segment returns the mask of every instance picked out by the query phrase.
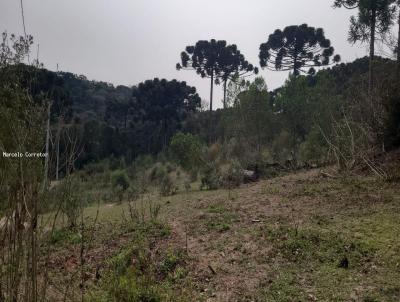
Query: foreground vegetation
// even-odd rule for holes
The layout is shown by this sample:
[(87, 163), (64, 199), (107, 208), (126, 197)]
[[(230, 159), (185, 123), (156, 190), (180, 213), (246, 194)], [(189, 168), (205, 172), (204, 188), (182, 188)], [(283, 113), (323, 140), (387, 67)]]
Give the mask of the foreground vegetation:
[[(84, 295), (90, 301), (186, 301), (196, 299), (200, 301), (397, 301), (400, 297), (400, 288), (397, 281), (400, 277), (400, 266), (398, 233), (400, 229), (399, 218), (400, 193), (398, 183), (384, 182), (373, 177), (352, 175), (324, 178), (319, 170), (311, 170), (272, 179), (232, 190), (204, 191), (194, 190), (163, 198), (156, 196), (148, 197), (162, 207), (158, 217), (152, 217), (149, 211), (141, 218), (129, 219), (129, 204), (125, 201), (86, 208), (84, 214), (88, 221), (97, 219), (92, 243), (85, 257), (85, 284)], [(52, 281), (55, 298), (61, 295), (55, 289), (66, 280), (70, 280), (79, 268), (79, 236), (68, 228), (60, 228), (53, 234), (49, 243), (51, 247)], [(72, 284), (68, 295), (73, 299), (74, 294), (79, 296), (80, 290), (78, 281)]]

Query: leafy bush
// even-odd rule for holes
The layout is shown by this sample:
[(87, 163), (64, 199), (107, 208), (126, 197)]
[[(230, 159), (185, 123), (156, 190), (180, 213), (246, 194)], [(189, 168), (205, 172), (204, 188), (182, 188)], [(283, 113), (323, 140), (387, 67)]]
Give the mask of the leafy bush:
[(165, 275), (167, 275), (175, 270), (178, 265), (182, 262), (182, 257), (183, 257), (180, 252), (175, 252), (172, 250), (168, 250), (160, 266), (160, 271)]
[(221, 176), (220, 172), (216, 166), (212, 164), (208, 164), (205, 168), (203, 172), (203, 176), (201, 180), (201, 189), (215, 190), (219, 188), (221, 184)]
[(170, 145), (170, 150), (177, 163), (182, 166), (185, 170), (190, 171), (198, 171), (202, 163), (202, 155), (201, 153), (202, 149), (202, 145), (198, 137), (191, 134), (176, 133), (172, 139)]
[(224, 187), (233, 188), (231, 187), (236, 187), (240, 186), (243, 182), (244, 178), (243, 168), (238, 160), (232, 160), (229, 164), (227, 170), (223, 173), (222, 178), (222, 183)]
[(292, 155), (290, 151), (291, 142), (291, 138), (289, 133), (286, 131), (282, 131), (274, 140), (272, 144), (272, 149), (273, 157), (276, 162), (280, 162), (282, 163), (291, 158), (292, 158)]
[(113, 188), (121, 187), (123, 191), (126, 191), (129, 187), (130, 186), (129, 179), (125, 171), (123, 170), (118, 170), (114, 172), (113, 172), (111, 176), (111, 181)]
[(328, 153), (328, 148), (327, 144), (322, 135), (320, 130), (314, 127), (307, 136), (305, 141), (300, 145), (300, 159), (302, 162), (313, 163), (320, 163), (322, 164), (326, 162), (327, 158), (326, 154)]
[(158, 183), (162, 183), (161, 182), (166, 175), (168, 174), (167, 170), (165, 166), (159, 163), (155, 164), (157, 165), (154, 165), (150, 172), (149, 179), (150, 177), (150, 181)]

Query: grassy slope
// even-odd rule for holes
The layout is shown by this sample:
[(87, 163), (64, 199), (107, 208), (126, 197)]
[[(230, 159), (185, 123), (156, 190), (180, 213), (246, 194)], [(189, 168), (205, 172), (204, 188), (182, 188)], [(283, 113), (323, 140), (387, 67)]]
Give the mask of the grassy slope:
[[(157, 200), (162, 204), (161, 216), (167, 226), (161, 236), (145, 231), (140, 236), (146, 240), (147, 261), (153, 266), (146, 270), (154, 275), (155, 283), (163, 287), (162, 300), (178, 301), (177, 293), (183, 301), (245, 301), (400, 301), (400, 186), (396, 183), (384, 183), (369, 177), (351, 177), (332, 179), (321, 178), (318, 170), (313, 170), (252, 184), (235, 190), (195, 191)], [(105, 272), (112, 256), (119, 257), (126, 247), (138, 245), (137, 227), (126, 228), (123, 216), (129, 217), (127, 204), (101, 206), (99, 210), (99, 223), (95, 229), (95, 239), (87, 255), (88, 279), (94, 279), (95, 269)], [(69, 278), (76, 266), (79, 250), (73, 235), (59, 245), (55, 244), (53, 257), (54, 267), (68, 272), (62, 278)], [(92, 218), (96, 215), (97, 207), (86, 209), (85, 215)], [(165, 263), (171, 263), (171, 256), (179, 265), (167, 265), (169, 271), (165, 271)], [(187, 244), (189, 254), (184, 256)]]

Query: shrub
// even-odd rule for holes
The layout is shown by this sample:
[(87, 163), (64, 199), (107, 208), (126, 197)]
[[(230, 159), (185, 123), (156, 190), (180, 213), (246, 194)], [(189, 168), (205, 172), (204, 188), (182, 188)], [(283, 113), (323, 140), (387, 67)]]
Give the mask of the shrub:
[(292, 144), (292, 140), (289, 133), (286, 131), (282, 131), (274, 140), (272, 143), (272, 147), (273, 159), (277, 162), (284, 162), (289, 159), (293, 157), (290, 151), (290, 147)]
[(165, 196), (169, 196), (173, 195), (177, 192), (177, 188), (173, 181), (172, 177), (167, 174), (162, 178), (162, 179), (160, 183), (160, 195)]
[(165, 164), (165, 168), (168, 174), (169, 173), (170, 173), (176, 170), (176, 167), (172, 164), (168, 162)]
[(87, 163), (89, 164), (85, 165), (84, 170), (88, 176), (89, 175), (101, 174), (105, 172), (107, 167), (106, 166), (104, 160), (103, 162), (95, 163)]
[(151, 242), (159, 236), (166, 236), (166, 226), (162, 224), (154, 222), (148, 223), (143, 222), (135, 226), (132, 236), (132, 244), (125, 246), (115, 255), (107, 261), (107, 268), (97, 286), (88, 292), (86, 300), (94, 302), (112, 301), (131, 302), (140, 302), (185, 301), (170, 283), (185, 275), (184, 273), (182, 253), (167, 250), (156, 255), (150, 251)]
[(128, 168), (129, 174), (130, 175), (133, 177), (133, 176), (143, 172), (151, 168), (154, 163), (154, 159), (149, 155), (139, 155)]
[(300, 145), (300, 159), (302, 162), (323, 164), (327, 160), (326, 155), (328, 152), (327, 144), (322, 135), (320, 130), (314, 127), (307, 136), (305, 141)]
[(112, 191), (112, 195), (114, 198), (117, 197), (117, 200), (113, 199), (112, 198), (112, 202), (118, 201), (116, 202), (122, 202), (124, 195), (124, 191), (122, 186), (118, 185), (116, 186), (114, 186)]
[(208, 148), (207, 156), (207, 160), (210, 162), (216, 161), (217, 158), (220, 153), (220, 148), (219, 144), (215, 143)]
[(230, 139), (223, 145), (223, 149), (222, 151), (223, 155), (227, 158), (240, 158), (246, 153), (246, 149), (248, 149), (248, 147), (245, 143), (235, 137)]
[(177, 252), (170, 250), (168, 250), (160, 266), (160, 271), (165, 275), (167, 275), (175, 270), (178, 265), (182, 262), (183, 257), (179, 251)]
[(82, 238), (81, 237), (79, 233), (75, 230), (67, 229), (63, 228), (61, 229), (55, 229), (49, 234), (48, 243), (51, 245), (75, 244), (79, 244), (80, 243)]
[(76, 179), (70, 176), (61, 181), (60, 185), (56, 188), (56, 192), (57, 198), (61, 204), (61, 211), (67, 218), (68, 227), (73, 228), (77, 226), (77, 220), (79, 216), (82, 205), (80, 185), (80, 180)]
[(215, 165), (209, 164), (208, 164), (204, 170), (202, 179), (201, 180), (201, 189), (205, 189), (214, 190), (219, 188), (221, 183), (221, 176), (220, 172)]
[(224, 187), (233, 188), (231, 187), (236, 187), (240, 186), (243, 182), (244, 178), (243, 168), (238, 160), (232, 160), (229, 164), (227, 170), (223, 173), (222, 178), (222, 183)]
[(178, 164), (188, 171), (198, 171), (202, 163), (202, 156), (201, 152), (202, 148), (202, 145), (198, 137), (191, 134), (176, 133), (172, 139), (170, 145), (170, 150), (174, 158)]
[(158, 183), (161, 183), (162, 179), (167, 175), (167, 171), (166, 167), (158, 163), (155, 165), (154, 165), (150, 172), (149, 178), (150, 176), (150, 181)]
[(109, 169), (113, 171), (118, 169), (122, 169), (126, 167), (125, 159), (123, 158), (116, 158), (112, 156), (111, 156), (109, 160)]
[(123, 191), (126, 191), (128, 188), (130, 184), (129, 183), (129, 179), (125, 171), (123, 170), (118, 170), (114, 172), (113, 172), (111, 176), (111, 180), (113, 188), (121, 187)]

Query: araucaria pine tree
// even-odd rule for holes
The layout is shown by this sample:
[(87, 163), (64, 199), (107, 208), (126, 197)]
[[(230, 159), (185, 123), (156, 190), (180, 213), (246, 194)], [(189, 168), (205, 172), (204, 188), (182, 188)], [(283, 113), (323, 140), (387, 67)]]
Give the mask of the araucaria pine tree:
[(350, 17), (350, 27), (348, 40), (352, 43), (361, 42), (369, 42), (370, 61), (369, 66), (369, 92), (371, 93), (373, 86), (373, 62), (375, 54), (375, 42), (378, 35), (383, 36), (389, 31), (395, 17), (395, 8), (393, 4), (396, 0), (335, 0), (334, 7), (338, 8), (343, 7), (347, 9), (358, 9), (358, 15)]
[(259, 55), (261, 67), (280, 71), (293, 71), (293, 75), (299, 75), (301, 72), (306, 73), (315, 73), (314, 67), (318, 67), (335, 63), (340, 61), (340, 55), (334, 55), (334, 49), (331, 45), (330, 40), (325, 37), (323, 29), (319, 28), (309, 27), (306, 23), (299, 26), (294, 25), (286, 27), (284, 30), (277, 29), (274, 33), (269, 36), (268, 41), (260, 45), (260, 51)]

